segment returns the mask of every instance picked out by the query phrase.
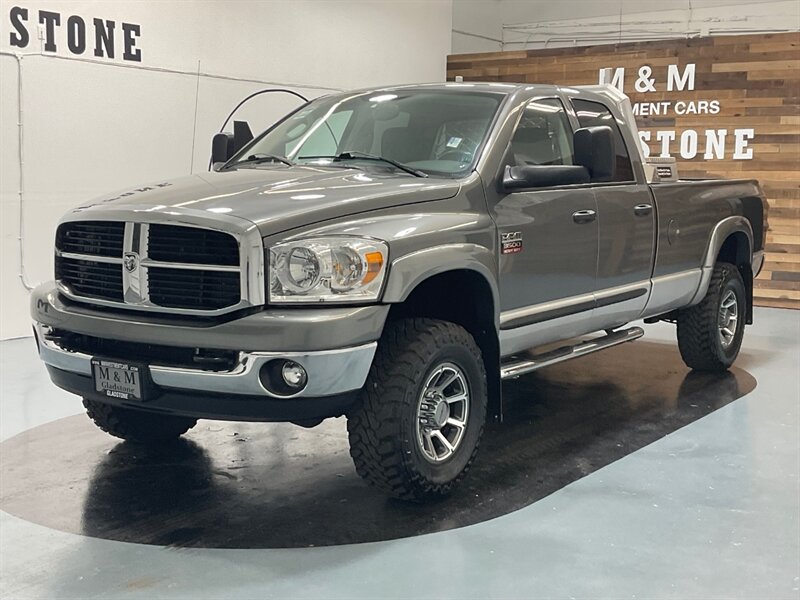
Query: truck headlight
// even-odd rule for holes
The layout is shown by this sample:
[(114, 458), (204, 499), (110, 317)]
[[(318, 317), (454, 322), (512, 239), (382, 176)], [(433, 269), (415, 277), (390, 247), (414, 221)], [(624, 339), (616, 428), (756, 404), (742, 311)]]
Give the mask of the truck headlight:
[(270, 278), (269, 283), (269, 303), (332, 302), (354, 302), (376, 300), (379, 296), (385, 274), (389, 248), (383, 242), (366, 238), (342, 237), (324, 237), (277, 244), (269, 249)]

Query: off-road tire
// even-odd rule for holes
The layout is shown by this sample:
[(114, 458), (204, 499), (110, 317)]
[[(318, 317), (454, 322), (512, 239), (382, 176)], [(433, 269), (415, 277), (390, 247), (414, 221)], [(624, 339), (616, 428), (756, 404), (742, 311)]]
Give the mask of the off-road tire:
[[(375, 487), (396, 498), (411, 501), (421, 501), (447, 495), (466, 474), (475, 457), (486, 420), (487, 406), (487, 381), (481, 352), (472, 336), (462, 327), (445, 321), (423, 318), (401, 319), (387, 324), (358, 404), (348, 415), (347, 426), (350, 444), (350, 453), (359, 475)], [(443, 361), (454, 364), (462, 370), (469, 387), (469, 410), (462, 440), (451, 457), (436, 465), (427, 461), (418, 446), (416, 428), (418, 424), (417, 408), (426, 380)]]
[(108, 434), (129, 441), (141, 443), (157, 443), (175, 440), (192, 428), (197, 423), (195, 418), (157, 414), (120, 407), (84, 398), (83, 403), (88, 415), (95, 425)]
[[(692, 307), (679, 311), (677, 318), (677, 335), (680, 354), (686, 365), (694, 370), (722, 372), (731, 366), (739, 353), (744, 333), (747, 296), (742, 276), (734, 265), (720, 262), (715, 265), (706, 295), (700, 303)], [(720, 305), (730, 289), (735, 293), (738, 307), (738, 319), (733, 340), (728, 348), (724, 348), (720, 339), (718, 324)]]

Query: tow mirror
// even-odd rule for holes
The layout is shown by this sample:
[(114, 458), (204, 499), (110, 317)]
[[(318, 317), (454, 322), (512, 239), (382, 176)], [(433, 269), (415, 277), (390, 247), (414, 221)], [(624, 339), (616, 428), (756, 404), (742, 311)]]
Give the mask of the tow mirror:
[(234, 138), (232, 133), (216, 133), (212, 140), (212, 154), (211, 161), (213, 170), (217, 170), (233, 156)]
[(590, 179), (589, 171), (584, 166), (562, 165), (525, 165), (523, 166), (506, 166), (503, 178), (503, 188), (507, 191), (517, 191), (541, 187), (547, 187), (588, 183)]
[(230, 133), (224, 132), (215, 134), (212, 140), (212, 152), (211, 161), (213, 170), (217, 170), (253, 139), (253, 135), (248, 123), (244, 121), (234, 121), (234, 132)]
[(575, 162), (588, 170), (592, 182), (602, 182), (613, 181), (615, 173), (616, 158), (613, 134), (610, 126), (595, 126), (576, 130), (573, 137), (574, 145)]

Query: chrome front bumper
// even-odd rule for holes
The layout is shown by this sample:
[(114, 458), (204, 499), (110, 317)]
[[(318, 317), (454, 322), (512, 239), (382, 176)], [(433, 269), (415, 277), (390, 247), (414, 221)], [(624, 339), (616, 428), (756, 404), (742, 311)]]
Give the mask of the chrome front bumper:
[[(315, 398), (338, 395), (360, 389), (364, 384), (377, 347), (377, 341), (353, 347), (312, 352), (239, 352), (235, 366), (229, 371), (214, 371), (164, 366), (152, 364), (148, 368), (153, 383), (162, 388), (178, 390), (194, 390), (209, 393), (216, 393), (281, 399), (304, 398)], [(91, 355), (66, 349), (59, 345), (57, 338), (50, 337), (50, 327), (34, 321), (34, 326), (41, 359), (48, 365), (57, 369), (88, 377), (92, 376)], [(293, 395), (275, 395), (262, 385), (259, 372), (263, 365), (274, 359), (288, 359), (303, 366), (308, 376), (308, 383), (302, 391)], [(146, 357), (142, 357), (142, 362), (147, 362)]]

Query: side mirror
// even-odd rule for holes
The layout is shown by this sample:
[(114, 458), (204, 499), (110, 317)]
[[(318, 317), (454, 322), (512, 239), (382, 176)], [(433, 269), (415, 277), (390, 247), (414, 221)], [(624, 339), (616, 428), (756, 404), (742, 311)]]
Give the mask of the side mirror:
[(217, 170), (233, 156), (234, 152), (234, 136), (230, 133), (216, 133), (212, 140), (212, 150), (211, 161), (213, 170)]
[(234, 121), (234, 130), (233, 134), (224, 132), (215, 134), (212, 140), (212, 145), (211, 168), (216, 171), (224, 164), (237, 152), (254, 138), (248, 123), (244, 121)]
[(534, 188), (587, 183), (591, 180), (589, 172), (584, 166), (560, 165), (527, 165), (523, 166), (506, 166), (503, 177), (503, 188), (507, 191), (517, 191)]
[(575, 163), (587, 168), (592, 182), (602, 182), (613, 181), (615, 173), (616, 157), (613, 134), (610, 126), (595, 126), (576, 130), (573, 139), (574, 145)]

